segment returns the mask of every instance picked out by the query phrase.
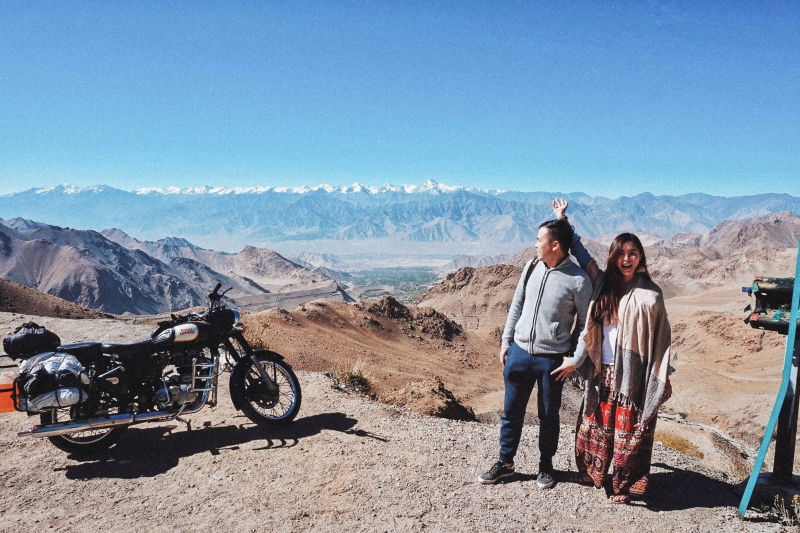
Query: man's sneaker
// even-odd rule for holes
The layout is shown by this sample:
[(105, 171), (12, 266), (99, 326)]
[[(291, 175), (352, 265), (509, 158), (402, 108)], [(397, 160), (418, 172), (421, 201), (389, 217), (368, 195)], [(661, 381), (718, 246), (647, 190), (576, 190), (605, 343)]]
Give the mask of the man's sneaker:
[(540, 471), (537, 477), (537, 484), (540, 489), (547, 489), (553, 486), (554, 480), (552, 473), (546, 470), (540, 470)]
[(505, 477), (512, 476), (515, 472), (514, 467), (507, 467), (503, 461), (498, 461), (486, 472), (477, 477), (480, 483), (487, 484), (493, 484)]

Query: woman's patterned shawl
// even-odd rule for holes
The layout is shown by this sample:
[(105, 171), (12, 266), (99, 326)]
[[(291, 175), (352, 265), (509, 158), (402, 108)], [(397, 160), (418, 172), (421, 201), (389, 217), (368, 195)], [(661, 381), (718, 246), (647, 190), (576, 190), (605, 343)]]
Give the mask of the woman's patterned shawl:
[[(671, 332), (661, 290), (656, 284), (638, 275), (631, 288), (620, 300), (618, 314), (617, 346), (615, 347), (614, 366), (613, 398), (627, 398), (639, 411), (639, 424), (649, 422), (664, 401), (670, 362)], [(589, 308), (587, 324), (582, 337), (588, 352), (588, 358), (581, 367), (581, 375), (588, 380), (585, 393), (584, 412), (589, 413), (597, 409), (599, 393), (597, 379), (601, 366), (603, 331), (602, 325), (591, 319), (593, 307), (602, 284), (600, 280)]]

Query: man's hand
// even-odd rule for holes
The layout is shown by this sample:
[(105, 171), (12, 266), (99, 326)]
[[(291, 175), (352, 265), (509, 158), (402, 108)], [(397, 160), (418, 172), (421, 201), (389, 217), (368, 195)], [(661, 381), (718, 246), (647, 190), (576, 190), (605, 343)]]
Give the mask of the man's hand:
[(550, 374), (554, 375), (558, 381), (563, 381), (568, 377), (575, 371), (577, 367), (572, 363), (572, 359), (569, 357), (564, 357), (563, 363)]
[(509, 349), (507, 348), (502, 348), (499, 354), (499, 358), (502, 366), (506, 366), (505, 365), (507, 358)]
[(665, 395), (662, 403), (666, 402), (667, 401), (671, 398), (673, 392), (671, 383), (668, 379), (667, 382), (665, 390)]
[(569, 203), (564, 198), (558, 198), (553, 200), (552, 206), (556, 219), (562, 219), (567, 217), (566, 213)]

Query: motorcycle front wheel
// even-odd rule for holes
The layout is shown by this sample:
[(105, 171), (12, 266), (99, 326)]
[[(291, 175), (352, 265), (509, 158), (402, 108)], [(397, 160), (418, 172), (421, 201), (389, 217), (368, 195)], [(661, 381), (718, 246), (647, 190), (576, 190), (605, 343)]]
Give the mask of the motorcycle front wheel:
[(251, 421), (260, 426), (273, 428), (282, 426), (292, 421), (298, 413), (301, 405), (301, 391), (298, 379), (289, 364), (284, 361), (265, 355), (255, 355), (268, 374), (277, 386), (278, 390), (271, 394), (263, 382), (260, 374), (249, 359), (243, 359), (235, 366), (230, 379), (230, 391), (235, 405), (240, 408)]
[[(87, 430), (48, 438), (53, 445), (65, 452), (77, 455), (90, 455), (106, 450), (115, 444), (122, 436), (128, 427), (126, 426), (112, 428)], [(65, 422), (70, 420), (70, 408), (54, 408), (40, 414), (40, 421), (43, 426), (59, 422)]]

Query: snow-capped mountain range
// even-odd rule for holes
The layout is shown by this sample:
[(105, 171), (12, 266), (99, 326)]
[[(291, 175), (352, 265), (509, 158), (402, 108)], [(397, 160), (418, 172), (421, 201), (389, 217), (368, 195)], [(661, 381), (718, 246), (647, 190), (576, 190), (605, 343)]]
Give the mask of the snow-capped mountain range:
[[(208, 194), (215, 195), (238, 194), (261, 194), (270, 192), (303, 194), (320, 190), (330, 193), (337, 192), (343, 194), (356, 194), (360, 193), (377, 194), (388, 192), (403, 192), (409, 194), (421, 193), (438, 194), (451, 193), (461, 190), (491, 194), (500, 194), (508, 191), (500, 189), (487, 189), (439, 184), (431, 179), (420, 185), (405, 184), (397, 186), (388, 183), (378, 187), (356, 183), (351, 185), (337, 186), (322, 184), (313, 187), (305, 185), (294, 187), (216, 187), (204, 186), (184, 188), (176, 187), (146, 187), (130, 191), (140, 195), (157, 194), (174, 194), (193, 195)], [(67, 184), (32, 189), (35, 193), (44, 194), (56, 190), (60, 190), (65, 194), (76, 194), (86, 192), (100, 193), (111, 188), (103, 185), (78, 187)]]
[(762, 194), (729, 198), (704, 194), (659, 197), (648, 193), (618, 198), (592, 197), (582, 193), (521, 192), (443, 185), (430, 180), (420, 185), (348, 186), (335, 187), (328, 185), (289, 187), (153, 187), (127, 191), (106, 186), (78, 187), (67, 185), (32, 189), (0, 196), (0, 218), (20, 217), (63, 226), (98, 230), (116, 227), (139, 239), (158, 240), (168, 236), (186, 238), (204, 247), (234, 252), (249, 244), (276, 249), (276, 243), (321, 252), (332, 250), (297, 245), (311, 241), (332, 243), (335, 254), (351, 250), (416, 252), (463, 253), (466, 246), (485, 254), (508, 252), (510, 247), (523, 248), (535, 239), (539, 223), (552, 217), (551, 202), (554, 197), (566, 197), (570, 202), (570, 220), (578, 232), (590, 238), (626, 231), (648, 233), (664, 239), (680, 232), (702, 234), (723, 220), (736, 220), (785, 211), (800, 214), (800, 198), (786, 194)]

